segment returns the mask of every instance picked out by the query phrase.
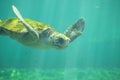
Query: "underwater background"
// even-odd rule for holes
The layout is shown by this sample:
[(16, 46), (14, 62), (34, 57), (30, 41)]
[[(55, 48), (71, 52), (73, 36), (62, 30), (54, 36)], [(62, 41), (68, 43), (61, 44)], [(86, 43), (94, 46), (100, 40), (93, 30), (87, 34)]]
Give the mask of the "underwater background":
[(86, 23), (85, 29), (82, 36), (81, 36), (74, 41), (66, 48), (62, 50), (50, 49), (36, 49), (27, 47), (9, 37), (5, 36), (0, 36), (0, 80), (120, 80), (120, 1), (118, 0), (0, 0), (0, 19), (3, 20), (14, 17), (16, 17), (13, 12), (11, 6), (14, 5), (19, 9), (24, 18), (28, 18), (49, 24), (53, 26), (56, 30), (62, 33), (66, 30), (68, 26), (72, 25), (75, 21), (82, 17), (85, 19)]

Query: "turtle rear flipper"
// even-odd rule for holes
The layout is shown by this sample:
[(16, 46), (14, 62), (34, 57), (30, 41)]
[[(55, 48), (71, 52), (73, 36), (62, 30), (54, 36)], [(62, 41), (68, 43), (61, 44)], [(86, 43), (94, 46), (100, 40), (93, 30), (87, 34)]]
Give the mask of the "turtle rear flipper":
[(71, 42), (79, 36), (81, 35), (84, 29), (85, 25), (85, 20), (82, 18), (80, 18), (80, 19), (67, 29), (64, 34), (68, 37), (70, 38), (70, 42)]
[(0, 35), (7, 35), (7, 33), (3, 30), (5, 29), (0, 26)]
[(31, 25), (30, 25), (25, 21), (20, 13), (17, 8), (13, 5), (12, 7), (13, 11), (18, 18), (22, 23), (28, 31), (31, 36), (36, 40), (40, 39), (39, 38), (39, 36), (38, 32), (37, 32), (33, 29)]
[(5, 28), (3, 28), (3, 27), (2, 24), (3, 26), (3, 21), (1, 19), (0, 21), (0, 35), (7, 35)]

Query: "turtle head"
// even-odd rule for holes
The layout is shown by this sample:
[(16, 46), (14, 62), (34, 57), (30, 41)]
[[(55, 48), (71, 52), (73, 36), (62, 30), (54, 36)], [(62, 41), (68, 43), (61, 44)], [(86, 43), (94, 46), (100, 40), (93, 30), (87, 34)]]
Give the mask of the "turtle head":
[(52, 34), (49, 38), (50, 42), (53, 48), (54, 47), (57, 49), (62, 49), (66, 47), (67, 47), (68, 43), (69, 45), (70, 39), (68, 37), (63, 34), (59, 33), (54, 33), (56, 34)]

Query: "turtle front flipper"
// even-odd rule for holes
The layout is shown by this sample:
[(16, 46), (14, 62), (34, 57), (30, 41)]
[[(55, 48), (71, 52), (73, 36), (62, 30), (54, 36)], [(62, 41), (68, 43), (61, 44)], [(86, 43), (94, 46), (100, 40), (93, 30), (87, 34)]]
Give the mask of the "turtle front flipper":
[(31, 25), (30, 25), (25, 21), (20, 13), (17, 8), (13, 5), (12, 7), (13, 11), (18, 18), (28, 31), (32, 37), (36, 40), (40, 39), (39, 38), (39, 36), (38, 32), (37, 32), (33, 29)]
[(67, 29), (64, 34), (68, 37), (70, 38), (70, 42), (71, 42), (79, 36), (81, 35), (84, 29), (85, 25), (85, 20), (82, 18), (80, 18), (80, 19)]

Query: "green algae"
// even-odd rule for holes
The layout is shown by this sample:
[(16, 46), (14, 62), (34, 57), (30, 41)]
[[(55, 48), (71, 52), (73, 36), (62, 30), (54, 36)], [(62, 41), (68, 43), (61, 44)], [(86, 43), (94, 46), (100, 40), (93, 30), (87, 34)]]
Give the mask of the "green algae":
[[(72, 71), (65, 72), (64, 69), (17, 69), (11, 68), (13, 69), (0, 69), (0, 80), (64, 80), (64, 79), (68, 73), (69, 75), (67, 76), (72, 78), (70, 79), (73, 80), (116, 80), (120, 79), (120, 68), (108, 69), (98, 69), (100, 68), (96, 69), (91, 68), (87, 69), (69, 69)], [(69, 74), (75, 74), (73, 73), (77, 73), (74, 75), (77, 77), (72, 77), (74, 76)], [(68, 78), (67, 80), (69, 80)]]

